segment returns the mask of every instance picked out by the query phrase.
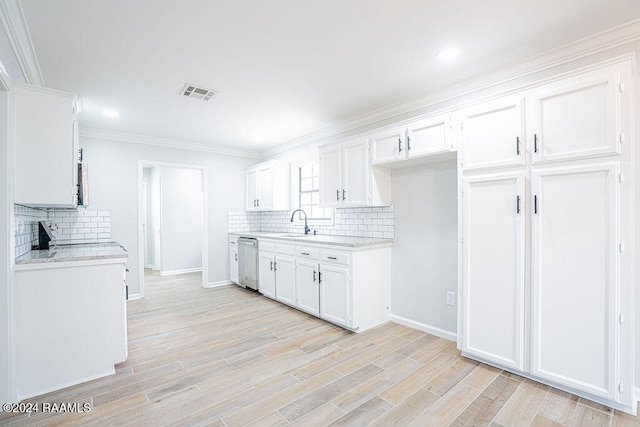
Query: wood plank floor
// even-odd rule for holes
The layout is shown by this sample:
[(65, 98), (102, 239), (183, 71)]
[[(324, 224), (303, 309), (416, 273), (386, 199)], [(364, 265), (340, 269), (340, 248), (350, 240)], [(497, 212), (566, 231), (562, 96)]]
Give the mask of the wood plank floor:
[(202, 289), (199, 274), (163, 277), (149, 272), (146, 279), (147, 298), (128, 302), (129, 358), (114, 375), (35, 398), (31, 402), (90, 403), (92, 409), (89, 413), (29, 414), (14, 415), (0, 412), (0, 424), (27, 426), (35, 425), (266, 426), (498, 426), (640, 426), (638, 419), (577, 397), (461, 357), (454, 343), (392, 322), (361, 334), (353, 334), (236, 286)]

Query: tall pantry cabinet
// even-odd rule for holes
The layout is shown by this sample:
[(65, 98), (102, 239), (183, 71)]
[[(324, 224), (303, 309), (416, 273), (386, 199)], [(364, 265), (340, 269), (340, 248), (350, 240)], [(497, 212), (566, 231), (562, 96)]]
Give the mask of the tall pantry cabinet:
[(462, 128), (461, 169), (460, 298), (459, 346), (464, 355), (510, 370), (624, 410), (633, 411), (633, 263), (631, 250), (633, 235), (632, 103), (633, 93), (631, 60), (621, 60), (548, 81), (532, 89), (465, 109), (461, 112)]

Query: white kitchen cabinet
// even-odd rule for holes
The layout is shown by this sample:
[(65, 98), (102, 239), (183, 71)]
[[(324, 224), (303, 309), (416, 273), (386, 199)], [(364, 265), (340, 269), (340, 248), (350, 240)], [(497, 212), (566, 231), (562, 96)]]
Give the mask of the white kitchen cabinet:
[(76, 103), (76, 96), (72, 94), (43, 88), (18, 84), (14, 84), (12, 92), (13, 96), (15, 148), (15, 203), (29, 206), (48, 207), (76, 207), (78, 190), (78, 135)]
[(320, 268), (320, 317), (333, 323), (348, 327), (353, 327), (352, 317), (350, 312), (352, 305), (351, 299), (350, 278), (350, 267), (325, 263), (321, 263)]
[(296, 287), (298, 299), (297, 302), (297, 307), (302, 310), (315, 316), (320, 316), (320, 309), (319, 272), (319, 265), (317, 260), (300, 259), (296, 258)]
[(125, 272), (124, 258), (66, 262), (56, 262), (16, 265), (14, 307), (15, 353), (20, 356), (15, 359), (16, 388), (18, 401), (114, 373), (114, 365), (127, 359), (127, 346), (125, 286), (123, 279)]
[(229, 237), (229, 251), (230, 273), (230, 280), (234, 283), (239, 285), (238, 254), (237, 237)]
[(258, 278), (259, 282), (259, 292), (265, 296), (270, 298), (275, 299), (276, 287), (275, 276), (273, 264), (274, 264), (275, 254), (272, 252), (265, 251), (261, 249), (259, 251)]
[[(632, 66), (629, 60), (551, 81), (496, 102), (464, 109), (460, 203), (461, 209), (459, 347), (464, 355), (490, 363), (627, 412), (635, 411), (633, 387), (634, 354), (633, 289), (634, 250), (627, 244), (633, 228), (635, 185), (630, 136), (633, 128), (633, 93), (630, 79)], [(519, 109), (526, 105), (526, 125)], [(523, 138), (525, 126), (529, 138)], [(520, 136), (520, 145), (512, 143)]]
[(461, 112), (463, 149), (462, 166), (465, 171), (476, 169), (504, 166), (513, 166), (524, 165), (525, 122), (523, 109), (524, 101), (523, 96), (512, 96), (471, 107)]
[(324, 207), (343, 207), (380, 206), (390, 204), (390, 174), (386, 171), (374, 171), (370, 166), (368, 145), (365, 137), (339, 143), (319, 147), (320, 157), (319, 165), (320, 183), (320, 205)]
[(573, 165), (532, 171), (532, 187), (534, 210), (532, 217), (532, 345), (535, 350), (532, 354), (532, 373), (542, 378), (567, 386), (583, 390), (606, 399), (615, 400), (617, 384), (614, 360), (619, 360), (621, 346), (629, 352), (631, 343), (617, 342), (618, 310), (618, 266), (620, 253), (617, 248), (619, 222), (618, 202), (618, 162), (608, 162), (588, 165)]
[[(370, 136), (370, 142), (372, 149), (371, 165), (398, 166), (406, 160), (424, 158), (430, 156), (453, 153), (455, 152), (455, 145), (451, 130), (452, 119), (450, 114), (443, 114), (424, 118), (410, 122), (406, 125), (389, 128), (375, 133)], [(406, 162), (407, 166), (416, 162)]]
[(253, 166), (247, 170), (245, 177), (246, 181), (246, 210), (251, 211), (270, 211), (289, 210), (290, 206), (290, 169), (288, 163), (276, 161), (270, 161)]
[(278, 239), (259, 238), (260, 255), (259, 262), (259, 289), (262, 294), (305, 312), (356, 332), (363, 331), (379, 325), (389, 320), (391, 251), (390, 244), (386, 243), (369, 247), (350, 248), (310, 242), (295, 246)]
[(525, 195), (524, 172), (515, 172), (475, 176), (464, 180), (463, 195), (463, 270), (462, 293), (464, 297), (461, 305), (463, 326), (462, 347), (464, 352), (518, 371), (523, 370), (524, 322), (524, 279)]
[(276, 300), (292, 306), (296, 305), (295, 265), (294, 257), (277, 253), (274, 260), (274, 266), (276, 289), (275, 296)]
[(385, 164), (391, 162), (397, 161), (404, 158), (405, 154), (404, 145), (405, 147), (406, 129), (404, 126), (400, 126), (383, 130), (375, 133), (369, 137), (372, 149), (372, 165)]
[(532, 117), (533, 149), (533, 162), (538, 163), (568, 159), (586, 158), (620, 153), (625, 134), (620, 127), (621, 111), (620, 94), (630, 90), (629, 76), (628, 72), (617, 67), (610, 67), (546, 85), (531, 92), (530, 98)]

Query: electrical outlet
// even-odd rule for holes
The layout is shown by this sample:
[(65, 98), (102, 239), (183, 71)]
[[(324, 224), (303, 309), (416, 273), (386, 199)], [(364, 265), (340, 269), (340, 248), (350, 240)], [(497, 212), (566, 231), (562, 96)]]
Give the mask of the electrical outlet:
[(452, 306), (456, 305), (455, 304), (455, 292), (449, 291), (448, 291), (446, 295), (446, 304)]

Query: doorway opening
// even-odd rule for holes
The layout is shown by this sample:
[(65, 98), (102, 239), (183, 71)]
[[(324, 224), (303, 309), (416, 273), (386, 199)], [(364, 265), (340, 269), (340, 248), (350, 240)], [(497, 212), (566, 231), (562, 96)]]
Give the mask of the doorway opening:
[(192, 281), (196, 275), (200, 277), (203, 287), (208, 285), (208, 249), (206, 171), (203, 166), (188, 165), (148, 161), (139, 161), (139, 207), (138, 211), (139, 223), (139, 279), (141, 296), (145, 297), (145, 286), (155, 282), (152, 277), (165, 276), (176, 276), (174, 280), (179, 281), (187, 277)]

